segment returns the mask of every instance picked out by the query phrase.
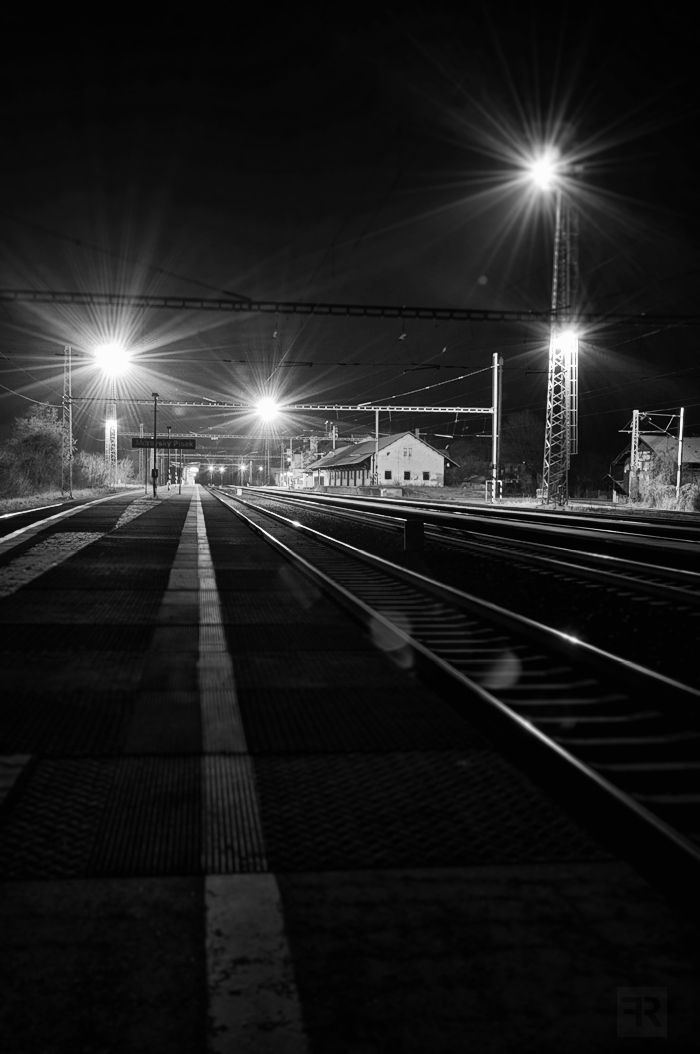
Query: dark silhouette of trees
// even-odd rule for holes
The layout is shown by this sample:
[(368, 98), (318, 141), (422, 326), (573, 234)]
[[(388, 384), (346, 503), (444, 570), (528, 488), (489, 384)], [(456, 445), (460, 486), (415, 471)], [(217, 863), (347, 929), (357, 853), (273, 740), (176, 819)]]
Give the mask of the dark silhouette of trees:
[(20, 496), (60, 488), (61, 484), (62, 450), (62, 430), (59, 412), (55, 407), (36, 404), (15, 420), (11, 436), (0, 458), (0, 472), (3, 494), (7, 496)]

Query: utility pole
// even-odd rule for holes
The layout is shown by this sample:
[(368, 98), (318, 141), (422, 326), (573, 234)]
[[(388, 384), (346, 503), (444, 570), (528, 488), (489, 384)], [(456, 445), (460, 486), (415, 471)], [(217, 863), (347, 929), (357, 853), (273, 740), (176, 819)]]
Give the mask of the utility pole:
[(170, 446), (171, 428), (172, 426), (168, 425), (167, 428), (168, 437), (167, 460), (167, 488), (170, 492)]
[(682, 479), (682, 463), (683, 441), (684, 411), (684, 407), (680, 407), (679, 429), (678, 442), (678, 460), (676, 486), (676, 499), (678, 502), (680, 495), (680, 491)]
[[(138, 454), (138, 474), (139, 480), (143, 480), (143, 493), (148, 494), (149, 490), (149, 473), (148, 459), (142, 447), (139, 447)], [(143, 421), (138, 427), (138, 434), (143, 439)]]
[(157, 499), (157, 483), (158, 477), (157, 454), (157, 406), (159, 395), (153, 391), (152, 396), (154, 400), (154, 414), (153, 437), (153, 466), (152, 473), (153, 497)]
[(375, 442), (374, 465), (374, 484), (379, 487), (379, 460), (378, 462), (379, 454), (379, 410), (375, 408)]
[(568, 474), (571, 454), (578, 453), (578, 338), (572, 330), (566, 329), (559, 319), (560, 315), (575, 315), (577, 304), (579, 267), (578, 262), (578, 213), (569, 199), (564, 197), (564, 191), (560, 186), (556, 192), (556, 210), (551, 309), (553, 316), (550, 335), (549, 366), (545, 444), (544, 449), (542, 503), (565, 505), (568, 501)]
[(640, 465), (639, 448), (640, 422), (640, 411), (635, 409), (633, 412), (631, 428), (630, 465), (628, 488), (628, 497), (632, 500), (637, 500), (639, 493), (639, 469)]
[(492, 367), (493, 371), (492, 384), (492, 442), (491, 471), (492, 479), (491, 499), (494, 504), (499, 496), (499, 486), (502, 486), (499, 477), (499, 455), (501, 419), (502, 375), (503, 357), (494, 352), (492, 359)]

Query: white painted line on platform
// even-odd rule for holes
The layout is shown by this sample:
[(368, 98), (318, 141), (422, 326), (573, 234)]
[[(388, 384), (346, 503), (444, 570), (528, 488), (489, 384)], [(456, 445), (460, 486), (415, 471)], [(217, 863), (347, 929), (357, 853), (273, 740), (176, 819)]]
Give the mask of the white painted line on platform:
[(199, 584), (200, 614), (198, 671), (202, 720), (202, 753), (235, 753), (247, 754), (248, 750), (236, 694), (233, 666), (226, 642), (220, 602), (198, 486), (196, 486), (193, 500), (196, 519), (197, 545), (197, 568)]
[(220, 601), (198, 485), (191, 505), (196, 525), (200, 623), (198, 673), (203, 739), (204, 863), (205, 869), (244, 870), (256, 873), (208, 874), (205, 880), (206, 961), (209, 999), (207, 1051), (213, 1054), (307, 1054), (308, 1045), (290, 951), (285, 933), (281, 899), (275, 875), (268, 873), (254, 768), (248, 751), (235, 686), (233, 665), (226, 641)]
[(4, 514), (0, 514), (0, 520), (28, 514), (35, 512), (44, 511), (47, 509), (58, 507), (67, 503), (64, 502), (57, 502), (45, 506), (33, 507), (29, 507), (12, 512), (8, 512)]
[(205, 883), (205, 901), (207, 917), (206, 949), (209, 993), (208, 1050), (213, 1054), (304, 1054), (309, 1048), (288, 943), (285, 935), (282, 903), (274, 874), (243, 875), (207, 876)]

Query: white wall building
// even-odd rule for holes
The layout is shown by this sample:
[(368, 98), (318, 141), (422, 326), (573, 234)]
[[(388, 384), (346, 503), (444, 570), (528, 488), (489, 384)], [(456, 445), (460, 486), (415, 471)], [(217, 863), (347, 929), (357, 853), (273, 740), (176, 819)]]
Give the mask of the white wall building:
[(412, 433), (408, 432), (386, 436), (379, 438), (377, 463), (375, 467), (375, 440), (344, 447), (328, 454), (306, 468), (308, 486), (345, 487), (359, 487), (377, 485), (381, 487), (443, 486), (446, 465), (453, 463), (446, 455)]

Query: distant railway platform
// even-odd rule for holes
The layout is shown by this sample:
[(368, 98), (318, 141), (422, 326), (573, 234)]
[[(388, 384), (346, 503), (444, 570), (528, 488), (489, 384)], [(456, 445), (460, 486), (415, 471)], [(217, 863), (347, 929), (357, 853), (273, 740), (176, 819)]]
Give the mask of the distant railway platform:
[(503, 757), (489, 737), (417, 675), (401, 650), (363, 628), (205, 488), (196, 486), (149, 495), (122, 492), (0, 537), (0, 800), (0, 920), (3, 948), (0, 1047), (4, 1054), (383, 1054), (387, 1052), (583, 1052), (618, 1050), (620, 1038), (665, 1038), (669, 1045), (688, 1050), (700, 1031), (700, 925), (578, 825), (555, 799)]

